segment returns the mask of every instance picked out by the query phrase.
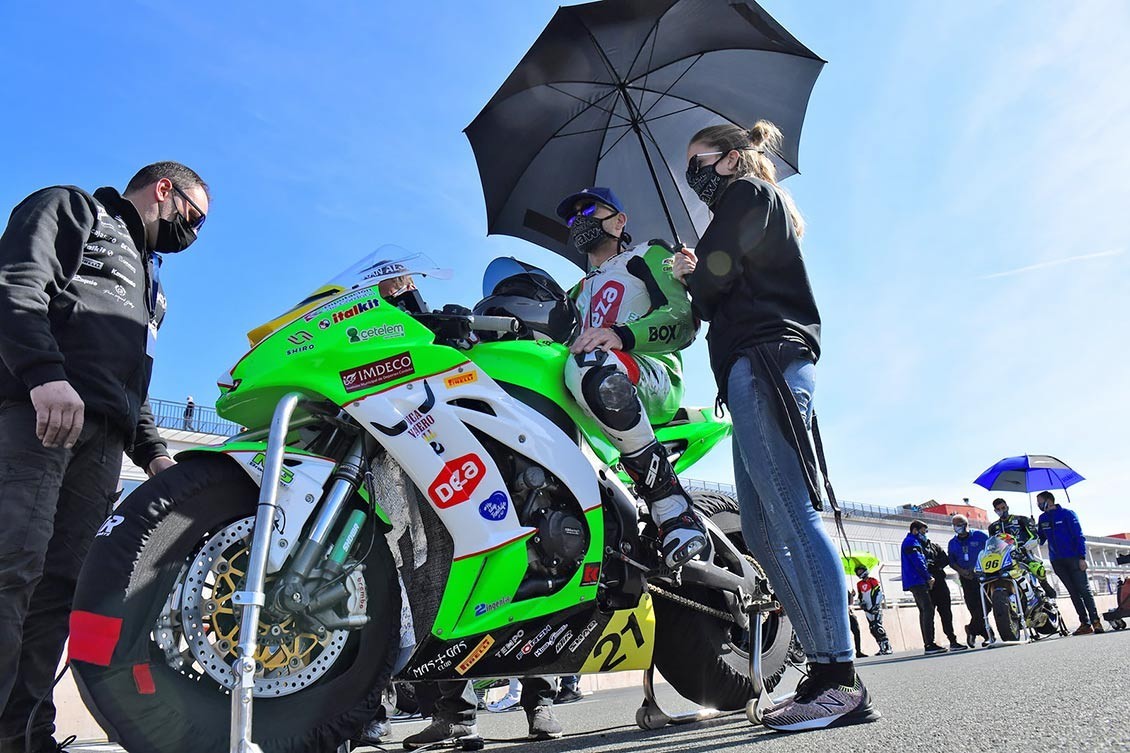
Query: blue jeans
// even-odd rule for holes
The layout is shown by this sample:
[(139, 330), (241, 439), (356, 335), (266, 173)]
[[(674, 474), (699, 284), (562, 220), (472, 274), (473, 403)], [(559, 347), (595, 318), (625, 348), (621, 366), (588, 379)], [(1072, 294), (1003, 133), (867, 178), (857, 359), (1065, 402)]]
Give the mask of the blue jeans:
[[(756, 377), (747, 358), (736, 360), (728, 376), (728, 404), (733, 422), (735, 479), (745, 542), (763, 568), (778, 599), (791, 621), (809, 660), (821, 663), (853, 660), (853, 652), (847, 612), (847, 586), (839, 554), (824, 527), (819, 513), (813, 509), (798, 454), (778, 424), (776, 403), (780, 401), (772, 384)], [(784, 375), (808, 426), (811, 422), (815, 367), (808, 358), (798, 358), (784, 367)]]

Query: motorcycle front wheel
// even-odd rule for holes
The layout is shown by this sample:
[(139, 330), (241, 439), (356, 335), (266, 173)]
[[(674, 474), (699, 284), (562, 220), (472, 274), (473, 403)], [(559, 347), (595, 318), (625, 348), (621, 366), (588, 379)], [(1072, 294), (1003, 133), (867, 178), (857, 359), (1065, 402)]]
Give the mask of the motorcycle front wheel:
[(1014, 642), (1020, 639), (1020, 624), (1019, 617), (1015, 611), (1009, 591), (1003, 588), (994, 588), (991, 594), (991, 603), (994, 620), (999, 632), (1001, 639), (1007, 642)]
[[(229, 750), (232, 681), (241, 610), (233, 604), (233, 594), (242, 588), (258, 488), (236, 463), (217, 455), (187, 459), (139, 487), (121, 504), (94, 543), (79, 578), (72, 617), (71, 663), (84, 702), (111, 739), (132, 753), (180, 753)], [(308, 634), (296, 621), (260, 622), (252, 738), (266, 753), (330, 753), (374, 717), (390, 674), (399, 639), (400, 592), (391, 554), (378, 534), (363, 564), (349, 576), (349, 613), (370, 616), (363, 629)]]

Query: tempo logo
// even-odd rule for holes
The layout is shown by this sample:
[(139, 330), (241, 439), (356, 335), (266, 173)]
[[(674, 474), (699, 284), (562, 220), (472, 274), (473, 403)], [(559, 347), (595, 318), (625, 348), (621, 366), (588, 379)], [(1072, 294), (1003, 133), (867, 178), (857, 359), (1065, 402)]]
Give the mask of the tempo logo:
[(478, 456), (472, 453), (447, 462), (428, 490), (429, 496), (438, 508), (446, 509), (467, 501), (481, 481), (486, 471), (484, 464)]
[(405, 352), (351, 369), (339, 372), (345, 392), (354, 392), (397, 379), (415, 373), (413, 361), (409, 352)]

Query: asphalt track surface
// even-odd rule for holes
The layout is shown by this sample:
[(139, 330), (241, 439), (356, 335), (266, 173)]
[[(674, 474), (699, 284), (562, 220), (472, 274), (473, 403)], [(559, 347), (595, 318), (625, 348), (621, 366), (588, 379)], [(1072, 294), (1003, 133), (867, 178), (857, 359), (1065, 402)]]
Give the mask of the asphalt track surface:
[[(560, 740), (533, 743), (522, 740), (527, 730), (523, 711), (479, 714), (479, 732), (487, 741), (485, 751), (662, 753), (666, 751), (790, 753), (897, 753), (901, 751), (1021, 751), (1025, 753), (1052, 751), (1130, 751), (1130, 630), (1094, 636), (1059, 638), (1028, 645), (1011, 645), (929, 657), (908, 654), (862, 659), (860, 671), (884, 719), (872, 724), (795, 734), (781, 734), (748, 724), (743, 713), (687, 726), (643, 732), (633, 723), (642, 692), (632, 688), (601, 691), (573, 704), (554, 707), (567, 735)], [(425, 721), (396, 721), (385, 750), (402, 750), (401, 739), (423, 728)], [(660, 686), (660, 701), (677, 711), (688, 709), (667, 686)], [(121, 750), (113, 745), (71, 747), (77, 753), (105, 753)], [(792, 689), (796, 674), (784, 680), (781, 689)]]

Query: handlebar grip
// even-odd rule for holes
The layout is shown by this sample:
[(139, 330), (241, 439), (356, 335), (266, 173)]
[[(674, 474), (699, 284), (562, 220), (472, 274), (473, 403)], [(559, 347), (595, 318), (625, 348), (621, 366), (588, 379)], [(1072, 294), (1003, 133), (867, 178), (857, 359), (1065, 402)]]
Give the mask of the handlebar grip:
[(505, 316), (496, 316), (472, 315), (470, 319), (471, 330), (487, 331), (505, 333), (517, 333), (520, 328), (520, 322), (516, 318)]

